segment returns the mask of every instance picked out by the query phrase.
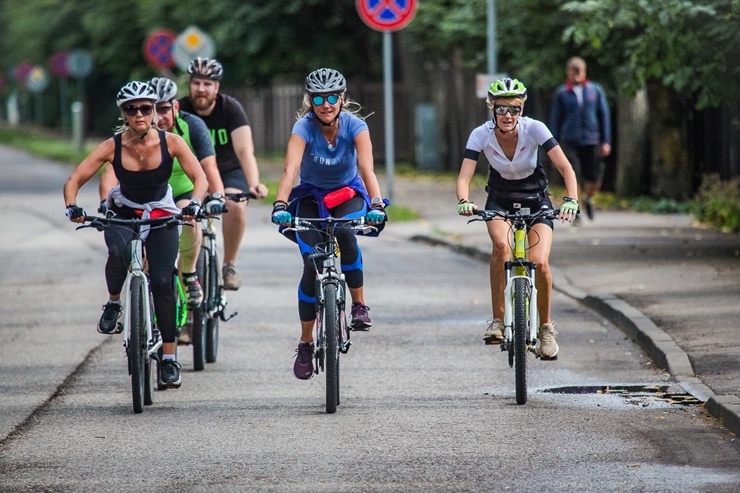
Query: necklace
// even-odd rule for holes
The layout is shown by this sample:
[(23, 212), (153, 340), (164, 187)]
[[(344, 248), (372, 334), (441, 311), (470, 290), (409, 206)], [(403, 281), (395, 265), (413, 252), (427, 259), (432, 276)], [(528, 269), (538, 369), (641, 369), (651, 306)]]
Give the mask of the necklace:
[(332, 134), (331, 138), (328, 138), (322, 133), (327, 143), (327, 146), (330, 150), (334, 148), (334, 145), (331, 143), (336, 139), (338, 132), (338, 121), (337, 121), (333, 131)]
[[(131, 138), (121, 145), (125, 147), (127, 147), (135, 152), (139, 157), (140, 162), (144, 162), (146, 156), (140, 153), (132, 146), (128, 146), (129, 143), (138, 138), (139, 138), (141, 141), (142, 137), (136, 136)], [(145, 146), (145, 155), (147, 151), (147, 150)], [(145, 145), (146, 146), (146, 142)]]

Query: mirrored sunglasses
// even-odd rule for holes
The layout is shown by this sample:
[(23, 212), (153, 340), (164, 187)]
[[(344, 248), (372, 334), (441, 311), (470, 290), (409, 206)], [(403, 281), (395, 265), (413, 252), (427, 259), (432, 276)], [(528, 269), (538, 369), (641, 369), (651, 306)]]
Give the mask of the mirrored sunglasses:
[(130, 105), (124, 107), (124, 111), (126, 115), (131, 117), (135, 116), (140, 111), (143, 116), (147, 116), (152, 114), (153, 109), (153, 105), (145, 105), (138, 106)]
[(169, 104), (171, 105), (167, 105), (157, 106), (156, 109), (157, 113), (161, 115), (163, 115), (167, 114), (172, 110), (173, 106), (173, 105)]
[(326, 101), (332, 105), (337, 103), (339, 99), (339, 95), (335, 94), (332, 94), (327, 96), (316, 95), (311, 98), (314, 105), (319, 106), (323, 105), (324, 101)]
[(516, 116), (520, 114), (522, 110), (522, 106), (513, 106), (495, 105), (494, 110), (497, 115), (505, 115), (508, 111), (512, 116)]

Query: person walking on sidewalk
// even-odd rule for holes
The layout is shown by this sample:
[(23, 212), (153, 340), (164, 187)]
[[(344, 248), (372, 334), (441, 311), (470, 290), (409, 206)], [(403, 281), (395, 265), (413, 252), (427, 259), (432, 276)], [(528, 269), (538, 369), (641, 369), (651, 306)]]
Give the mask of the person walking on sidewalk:
[[(223, 68), (219, 60), (199, 57), (192, 60), (187, 70), (190, 75), (189, 86), (189, 95), (180, 100), (180, 110), (195, 114), (203, 120), (210, 131), (212, 140), (215, 146), (217, 164), (226, 193), (253, 193), (258, 199), (267, 196), (268, 190), (260, 181), (258, 166), (255, 157), (251, 126), (242, 105), (233, 97), (220, 93), (220, 81), (223, 75)], [(241, 202), (227, 201), (228, 212), (223, 213), (224, 264), (223, 269), (224, 288), (228, 290), (237, 290), (241, 285), (241, 278), (236, 267), (238, 251), (246, 229), (248, 201)]]
[(585, 61), (579, 57), (572, 57), (566, 64), (567, 81), (555, 91), (550, 114), (549, 126), (556, 140), (561, 144), (566, 155), (576, 168), (578, 177), (583, 193), (582, 206), (588, 218), (593, 219), (592, 197), (599, 191), (602, 185), (605, 165), (604, 159), (611, 154), (611, 124), (609, 107), (602, 86), (587, 79)]
[[(156, 128), (154, 111), (157, 95), (147, 82), (132, 81), (121, 88), (116, 99), (124, 123), (111, 138), (104, 141), (83, 160), (66, 181), (63, 190), (67, 216), (74, 223), (83, 223), (85, 211), (75, 203), (79, 189), (93, 177), (105, 163), (110, 163), (120, 184), (109, 191), (107, 202), (108, 209), (122, 219), (147, 218), (153, 214), (170, 215), (182, 212), (183, 219), (192, 220), (197, 215), (208, 186), (206, 176), (193, 153), (181, 137)], [(168, 387), (177, 388), (181, 385), (180, 366), (176, 359), (175, 297), (172, 288), (172, 274), (178, 252), (179, 236), (176, 227), (150, 230), (146, 238), (145, 250), (157, 324), (161, 332), (163, 344), (163, 360), (160, 366), (160, 378)], [(128, 271), (130, 255), (127, 251), (134, 234), (129, 227), (105, 228), (104, 237), (108, 250), (105, 273), (109, 296), (98, 325), (98, 332), (105, 334), (118, 333), (118, 320), (122, 312), (120, 296)], [(175, 204), (168, 181), (171, 175), (174, 157), (178, 159), (187, 176), (194, 184), (191, 202), (181, 210)]]
[[(272, 222), (282, 227), (290, 225), (293, 216), (312, 218), (332, 216), (337, 217), (365, 217), (367, 222), (381, 230), (386, 220), (385, 205), (374, 169), (372, 145), (367, 124), (357, 114), (360, 106), (345, 96), (347, 84), (342, 74), (332, 68), (322, 68), (310, 73), (306, 79), (303, 102), (287, 146), (284, 170), (278, 185), (276, 201), (273, 205)], [(316, 318), (316, 272), (310, 256), (313, 247), (321, 241), (321, 235), (312, 232), (290, 233), (286, 232), (286, 236), (298, 244), (303, 258), (304, 267), (298, 290), (298, 308), (301, 325), (301, 336), (293, 369), (296, 377), (305, 380), (313, 376), (313, 329)], [(362, 257), (354, 231), (338, 227), (336, 237), (341, 253), (341, 270), (345, 276), (352, 300), (351, 325), (354, 330), (366, 330), (372, 325), (364, 299), (363, 288), (364, 277)], [(293, 186), (300, 171), (300, 185)]]
[[(567, 194), (561, 207), (560, 221), (573, 221), (578, 211), (577, 179), (572, 167), (561, 148), (544, 123), (521, 115), (528, 94), (524, 84), (515, 79), (505, 78), (493, 82), (488, 91), (487, 103), (493, 118), (473, 130), (468, 139), (457, 182), (458, 214), (469, 217), (478, 207), (469, 199), (470, 182), (474, 174), (479, 156), (482, 151), (490, 164), (485, 210), (511, 211), (518, 207), (539, 210), (542, 206), (553, 207), (548, 194), (546, 174), (538, 156), (538, 151), (541, 146), (564, 179)], [(552, 282), (549, 260), (553, 236), (553, 220), (539, 218), (528, 233), (530, 259), (537, 264), (535, 284), (538, 291), (537, 306), (541, 322), (539, 330), (540, 356), (544, 359), (555, 359), (559, 350), (556, 340), (555, 323), (551, 320), (550, 305)], [(504, 264), (510, 257), (509, 224), (503, 221), (493, 220), (486, 223), (493, 247), (490, 263), (490, 278), (493, 316), (484, 335), (485, 344), (495, 344), (503, 341), (503, 328), (505, 275)]]

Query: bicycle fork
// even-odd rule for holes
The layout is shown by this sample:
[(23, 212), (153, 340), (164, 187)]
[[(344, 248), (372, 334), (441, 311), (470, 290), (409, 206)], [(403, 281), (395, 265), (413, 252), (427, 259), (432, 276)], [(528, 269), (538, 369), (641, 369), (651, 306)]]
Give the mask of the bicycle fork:
[(528, 334), (527, 341), (529, 349), (533, 351), (539, 325), (539, 315), (537, 307), (537, 291), (535, 283), (536, 265), (534, 262), (521, 260), (509, 261), (505, 263), (505, 273), (506, 285), (504, 291), (504, 301), (506, 309), (504, 315), (504, 340), (509, 345), (513, 340), (513, 336), (514, 310), (512, 309), (513, 303), (514, 279), (524, 279), (527, 281), (528, 317)]
[(321, 313), (321, 309), (326, 307), (326, 302), (324, 294), (323, 285), (330, 283), (335, 284), (337, 288), (337, 298), (336, 300), (338, 312), (340, 339), (339, 351), (345, 355), (349, 350), (351, 343), (350, 336), (346, 321), (346, 283), (344, 274), (333, 270), (333, 260), (326, 260), (332, 262), (332, 268), (322, 273), (317, 273), (316, 284), (316, 297), (317, 319), (316, 319), (318, 339), (320, 338), (320, 347), (324, 347)]

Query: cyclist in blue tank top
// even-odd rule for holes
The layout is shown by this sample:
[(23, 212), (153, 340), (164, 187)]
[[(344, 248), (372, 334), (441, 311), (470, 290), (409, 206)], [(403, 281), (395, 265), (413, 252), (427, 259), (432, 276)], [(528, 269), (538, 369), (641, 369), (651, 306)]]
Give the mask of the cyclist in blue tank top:
[[(367, 222), (381, 230), (386, 220), (385, 205), (373, 167), (372, 145), (367, 124), (356, 114), (360, 106), (346, 97), (346, 79), (337, 71), (327, 67), (312, 72), (306, 79), (305, 95), (287, 147), (284, 171), (281, 177), (272, 214), (273, 223), (283, 226), (289, 225), (294, 215), (301, 217), (366, 217)], [(304, 262), (304, 268), (298, 291), (298, 305), (301, 324), (301, 336), (294, 365), (294, 375), (300, 379), (309, 379), (313, 374), (313, 328), (316, 316), (315, 305), (315, 270), (309, 255), (321, 238), (317, 233), (303, 232), (288, 237), (298, 243)], [(353, 231), (340, 229), (335, 232), (341, 253), (341, 266), (352, 298), (351, 325), (356, 330), (367, 330), (372, 325), (363, 293), (363, 269), (362, 256)], [(300, 185), (292, 186), (300, 172)]]

